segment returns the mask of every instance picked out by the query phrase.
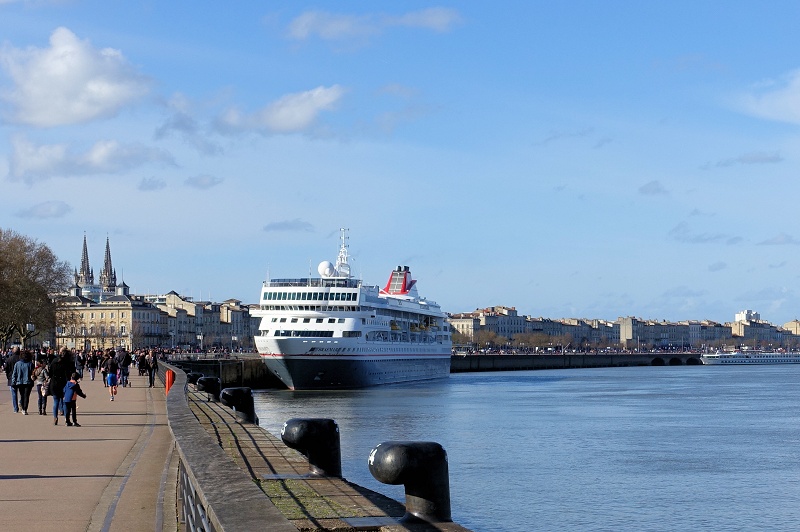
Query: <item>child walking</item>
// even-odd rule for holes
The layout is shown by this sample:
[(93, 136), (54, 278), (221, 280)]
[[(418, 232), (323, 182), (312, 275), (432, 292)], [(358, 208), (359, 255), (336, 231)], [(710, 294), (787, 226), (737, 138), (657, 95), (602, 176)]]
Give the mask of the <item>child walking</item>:
[[(70, 380), (64, 387), (64, 402), (66, 410), (65, 419), (66, 417), (66, 425), (80, 427), (81, 425), (77, 422), (76, 415), (76, 400), (78, 395), (83, 398), (87, 397), (82, 390), (78, 381), (79, 377), (78, 373), (72, 373)], [(70, 415), (72, 420), (70, 423)]]

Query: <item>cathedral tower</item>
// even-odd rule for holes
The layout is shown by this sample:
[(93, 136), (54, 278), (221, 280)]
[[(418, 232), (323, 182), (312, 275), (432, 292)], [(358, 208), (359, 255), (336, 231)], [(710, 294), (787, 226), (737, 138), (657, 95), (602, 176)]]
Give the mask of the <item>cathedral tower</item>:
[(94, 279), (93, 272), (89, 265), (86, 235), (84, 235), (83, 243), (83, 247), (80, 273), (76, 270), (74, 275), (75, 279), (75, 284), (81, 287), (94, 284)]
[(101, 287), (104, 292), (114, 292), (116, 288), (117, 283), (115, 270), (112, 267), (109, 238), (107, 238), (105, 253), (104, 267), (100, 275), (99, 281)]

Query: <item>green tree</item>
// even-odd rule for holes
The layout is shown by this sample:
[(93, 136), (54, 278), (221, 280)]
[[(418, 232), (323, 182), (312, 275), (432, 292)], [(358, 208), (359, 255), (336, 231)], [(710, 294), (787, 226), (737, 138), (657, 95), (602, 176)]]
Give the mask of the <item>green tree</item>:
[(56, 324), (56, 309), (55, 296), (66, 291), (70, 281), (70, 268), (68, 263), (59, 260), (48, 246), (13, 231), (0, 229), (0, 342), (4, 347), (16, 334), (22, 342), (46, 331), (52, 331)]

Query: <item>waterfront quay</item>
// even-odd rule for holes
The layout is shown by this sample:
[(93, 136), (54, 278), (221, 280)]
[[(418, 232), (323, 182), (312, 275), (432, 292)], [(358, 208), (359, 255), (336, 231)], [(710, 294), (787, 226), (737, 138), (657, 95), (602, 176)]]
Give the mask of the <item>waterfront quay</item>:
[(466, 531), (456, 523), (400, 522), (406, 511), (404, 504), (338, 478), (310, 474), (309, 460), (254, 423), (246, 422), (234, 411), (186, 384), (186, 374), (175, 367), (172, 388), (165, 394), (166, 363), (161, 365), (161, 380), (155, 388), (148, 388), (147, 377), (130, 375), (132, 386), (121, 389), (113, 403), (100, 379), (82, 381), (87, 398), (78, 401), (78, 427), (67, 427), (62, 416), (56, 426), (51, 415), (26, 415), (12, 412), (8, 391), (0, 396), (0, 422), (4, 452), (0, 458), (0, 520), (7, 531), (49, 530), (82, 531), (148, 530), (163, 531), (192, 530), (270, 530), (291, 532), (297, 530)]
[(566, 369), (641, 366), (664, 366), (701, 365), (700, 354), (687, 352), (651, 352), (649, 353), (576, 353), (554, 354), (475, 354), (455, 355), (451, 357), (451, 373), (490, 371), (538, 370), (545, 369)]
[(112, 402), (99, 373), (95, 381), (89, 380), (87, 371), (81, 385), (88, 398), (78, 398), (77, 417), (80, 427), (67, 427), (63, 416), (59, 416), (58, 425), (54, 425), (52, 414), (52, 397), (48, 397), (47, 415), (38, 415), (33, 391), (28, 415), (13, 412), (7, 385), (0, 394), (0, 425), (3, 452), (0, 456), (0, 520), (4, 531), (58, 530), (63, 531), (177, 530), (175, 487), (177, 467), (173, 438), (167, 423), (164, 389), (160, 382), (156, 388), (149, 388), (147, 377), (130, 374), (131, 386), (120, 390), (116, 400)]

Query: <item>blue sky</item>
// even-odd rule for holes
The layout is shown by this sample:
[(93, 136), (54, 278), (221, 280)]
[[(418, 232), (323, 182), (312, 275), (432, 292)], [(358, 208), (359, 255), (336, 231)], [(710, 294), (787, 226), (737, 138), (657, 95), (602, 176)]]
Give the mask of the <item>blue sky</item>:
[(349, 227), (353, 272), (369, 283), (384, 284), (393, 266), (409, 264), (422, 293), (454, 313), (492, 305), (515, 306), (523, 314), (548, 317), (688, 319), (732, 320), (735, 312), (750, 308), (777, 325), (799, 317), (800, 228), (795, 225), (800, 171), (800, 4), (789, 2), (540, 2), (383, 3), (369, 2), (109, 2), (0, 0), (0, 225), (47, 243), (59, 257), (78, 267), (84, 233), (95, 274), (99, 273), (108, 236), (115, 268), (135, 293), (178, 292), (196, 298), (255, 302), (263, 278), (304, 276), (322, 260), (335, 260), (339, 227)]

